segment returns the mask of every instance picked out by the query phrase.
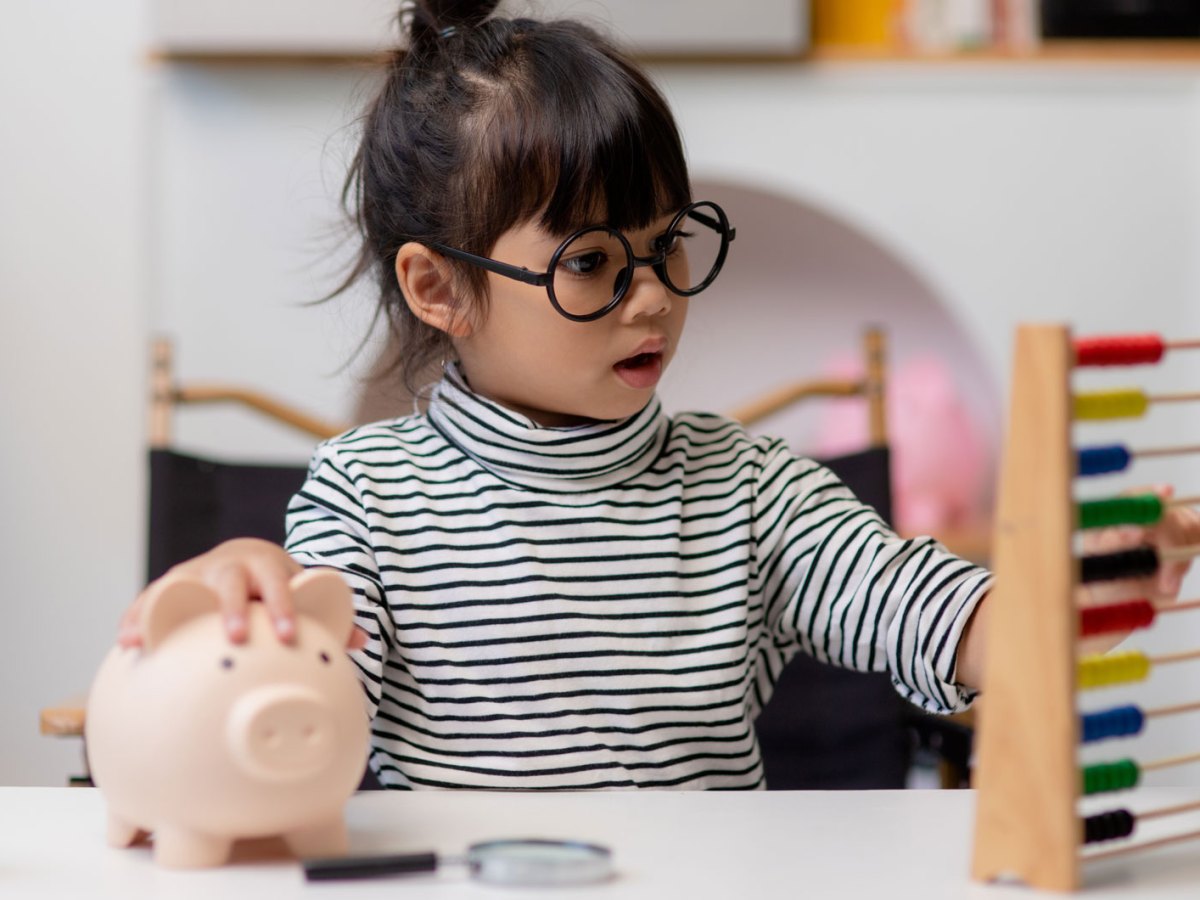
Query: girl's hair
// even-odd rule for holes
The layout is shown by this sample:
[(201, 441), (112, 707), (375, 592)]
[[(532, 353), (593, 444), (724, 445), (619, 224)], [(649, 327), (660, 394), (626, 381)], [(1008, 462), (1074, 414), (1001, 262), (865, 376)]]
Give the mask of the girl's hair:
[[(420, 0), (401, 9), (400, 22), (408, 37), (407, 46), (392, 53), (383, 86), (366, 112), (360, 144), (344, 185), (343, 202), (362, 236), (362, 246), (353, 267), (335, 295), (371, 272), (379, 285), (379, 309), (392, 330), (398, 355), (388, 371), (400, 368), (410, 392), (417, 375), (450, 351), (448, 336), (416, 319), (403, 299), (394, 270), (397, 251), (405, 242), (438, 243), (486, 256), (504, 231), (537, 216), (539, 225), (553, 235), (601, 222), (621, 230), (636, 230), (690, 202), (690, 185), (679, 133), (665, 100), (638, 66), (593, 29), (574, 21), (541, 21), (492, 17), (498, 0)], [(447, 259), (465, 302), (486, 303), (486, 275), (481, 269)]]

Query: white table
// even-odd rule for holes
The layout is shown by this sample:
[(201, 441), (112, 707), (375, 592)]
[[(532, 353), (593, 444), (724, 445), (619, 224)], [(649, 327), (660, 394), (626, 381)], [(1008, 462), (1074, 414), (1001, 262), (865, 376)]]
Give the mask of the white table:
[[(156, 868), (146, 846), (121, 851), (105, 845), (103, 797), (91, 788), (0, 788), (0, 896), (19, 898), (61, 897), (189, 900), (283, 900), (290, 897), (339, 898), (541, 900), (562, 897), (580, 900), (787, 898), (791, 900), (880, 897), (889, 900), (955, 898), (974, 900), (1042, 896), (1021, 887), (973, 885), (968, 878), (974, 796), (970, 791), (833, 792), (629, 792), (524, 794), (467, 792), (357, 794), (346, 806), (354, 853), (434, 850), (453, 855), (473, 841), (502, 837), (569, 837), (604, 843), (612, 848), (619, 876), (607, 884), (568, 888), (508, 888), (469, 883), (462, 870), (374, 881), (305, 883), (298, 865), (271, 843), (240, 846), (235, 863), (219, 869), (181, 872)], [(1200, 842), (1087, 864), (1088, 897), (1194, 898), (1200, 894)], [(1139, 791), (1139, 805), (1146, 809), (1199, 798), (1195, 790)]]

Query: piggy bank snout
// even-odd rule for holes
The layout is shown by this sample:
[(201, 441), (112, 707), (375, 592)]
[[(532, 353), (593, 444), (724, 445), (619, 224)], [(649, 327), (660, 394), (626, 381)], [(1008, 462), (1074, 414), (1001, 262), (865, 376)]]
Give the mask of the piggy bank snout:
[(314, 690), (302, 686), (276, 685), (257, 688), (248, 692), (234, 703), (227, 725), (227, 740), (233, 762), (251, 777), (272, 781), (294, 781), (316, 776), (334, 761), (337, 745), (333, 715), (328, 701)]

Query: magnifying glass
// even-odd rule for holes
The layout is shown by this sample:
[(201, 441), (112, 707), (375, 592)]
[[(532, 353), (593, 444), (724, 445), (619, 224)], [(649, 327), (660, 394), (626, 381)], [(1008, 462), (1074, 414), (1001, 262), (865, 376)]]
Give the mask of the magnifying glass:
[(613, 877), (612, 854), (608, 847), (578, 841), (525, 838), (488, 841), (470, 845), (462, 857), (441, 857), (432, 852), (396, 855), (311, 858), (303, 861), (305, 877), (310, 881), (371, 878), (398, 875), (432, 872), (445, 865), (466, 865), (472, 879), (485, 883), (514, 886), (587, 884), (603, 881)]

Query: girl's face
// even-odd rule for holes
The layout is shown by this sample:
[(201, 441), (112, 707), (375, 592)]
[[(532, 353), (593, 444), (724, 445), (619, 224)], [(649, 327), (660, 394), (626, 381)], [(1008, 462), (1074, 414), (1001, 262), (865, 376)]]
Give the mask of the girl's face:
[[(598, 320), (577, 323), (564, 317), (551, 305), (546, 289), (488, 273), (489, 303), (465, 335), (453, 340), (472, 390), (545, 426), (567, 426), (587, 420), (612, 420), (631, 416), (646, 406), (677, 348), (687, 314), (687, 299), (671, 292), (650, 268), (637, 266), (629, 289), (617, 307)], [(531, 220), (503, 233), (489, 255), (494, 259), (544, 273), (562, 237), (545, 233)], [(654, 255), (656, 241), (667, 230), (673, 216), (667, 215), (641, 231), (625, 233), (636, 256)], [(687, 263), (685, 259), (674, 259), (670, 270)], [(587, 267), (582, 259), (576, 268)]]

